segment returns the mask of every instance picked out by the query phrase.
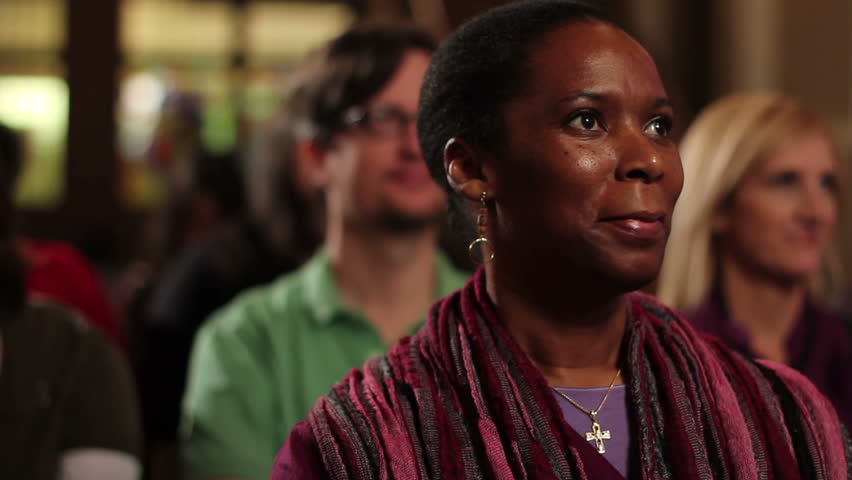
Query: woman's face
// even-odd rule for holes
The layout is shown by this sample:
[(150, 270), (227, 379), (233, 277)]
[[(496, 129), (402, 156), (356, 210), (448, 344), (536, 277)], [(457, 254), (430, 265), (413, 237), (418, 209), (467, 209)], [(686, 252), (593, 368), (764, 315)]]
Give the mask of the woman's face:
[(484, 170), (495, 202), (495, 216), (489, 224), (489, 235), (501, 262), (516, 262), (560, 278), (578, 280), (622, 292), (638, 288), (653, 280), (659, 271), (670, 227), (673, 208), (681, 190), (683, 175), (678, 150), (670, 135), (673, 111), (652, 58), (638, 43), (622, 31), (604, 23), (580, 23), (563, 26), (530, 45), (526, 86), (504, 107), (505, 145)]
[(830, 242), (836, 226), (838, 213), (838, 164), (829, 139), (820, 132), (788, 138), (764, 158), (757, 161), (745, 175), (731, 198), (722, 208), (715, 220), (714, 229), (720, 241), (722, 255), (736, 262), (747, 269), (787, 282), (805, 281), (819, 270), (824, 250)]

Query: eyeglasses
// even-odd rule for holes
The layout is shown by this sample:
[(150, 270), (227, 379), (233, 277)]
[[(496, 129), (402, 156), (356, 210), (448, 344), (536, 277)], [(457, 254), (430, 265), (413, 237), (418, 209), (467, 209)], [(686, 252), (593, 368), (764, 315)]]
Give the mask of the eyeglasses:
[(368, 132), (377, 136), (388, 138), (402, 136), (416, 120), (415, 116), (408, 113), (393, 105), (378, 105), (371, 107), (363, 107), (357, 106), (347, 109), (343, 116), (343, 125), (347, 127), (356, 127), (365, 129)]

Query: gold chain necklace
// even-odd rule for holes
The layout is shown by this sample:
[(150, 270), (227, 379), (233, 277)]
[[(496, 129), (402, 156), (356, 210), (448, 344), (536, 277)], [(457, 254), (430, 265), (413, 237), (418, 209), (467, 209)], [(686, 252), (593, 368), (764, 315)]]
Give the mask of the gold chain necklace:
[(592, 423), (592, 431), (584, 433), (587, 441), (594, 441), (597, 448), (598, 453), (603, 454), (606, 452), (605, 446), (603, 440), (608, 440), (612, 438), (610, 430), (603, 430), (597, 420), (597, 416), (603, 407), (613, 388), (616, 380), (619, 377), (621, 369), (618, 369), (598, 407), (594, 410), (590, 410), (585, 408), (567, 395), (554, 387), (552, 387), (554, 391), (560, 395), (581, 411), (590, 416)]

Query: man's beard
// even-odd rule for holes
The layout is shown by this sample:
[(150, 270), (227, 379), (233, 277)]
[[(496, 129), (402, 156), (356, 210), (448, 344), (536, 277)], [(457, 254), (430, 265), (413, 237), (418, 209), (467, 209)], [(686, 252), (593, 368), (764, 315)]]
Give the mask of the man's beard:
[(442, 209), (438, 209), (431, 214), (419, 215), (413, 215), (391, 210), (384, 211), (375, 217), (375, 223), (383, 230), (390, 233), (407, 234), (417, 233), (428, 230), (436, 229), (445, 218), (445, 213)]

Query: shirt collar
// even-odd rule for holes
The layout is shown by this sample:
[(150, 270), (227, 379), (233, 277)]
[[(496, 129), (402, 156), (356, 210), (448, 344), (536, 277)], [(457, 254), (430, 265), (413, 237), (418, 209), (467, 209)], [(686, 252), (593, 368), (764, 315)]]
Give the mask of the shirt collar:
[[(316, 322), (322, 326), (327, 326), (337, 319), (346, 318), (363, 320), (362, 314), (345, 305), (342, 300), (338, 289), (327, 253), (324, 249), (320, 249), (303, 267), (304, 281), (304, 296), (306, 305)], [(437, 286), (433, 300), (437, 300), (448, 295), (463, 285), (468, 275), (464, 272), (456, 269), (445, 255), (439, 251), (436, 257), (437, 265)]]
[(318, 324), (324, 326), (329, 324), (340, 313), (346, 314), (355, 313), (347, 310), (340, 297), (327, 253), (324, 249), (320, 249), (304, 266), (304, 295), (306, 306)]

